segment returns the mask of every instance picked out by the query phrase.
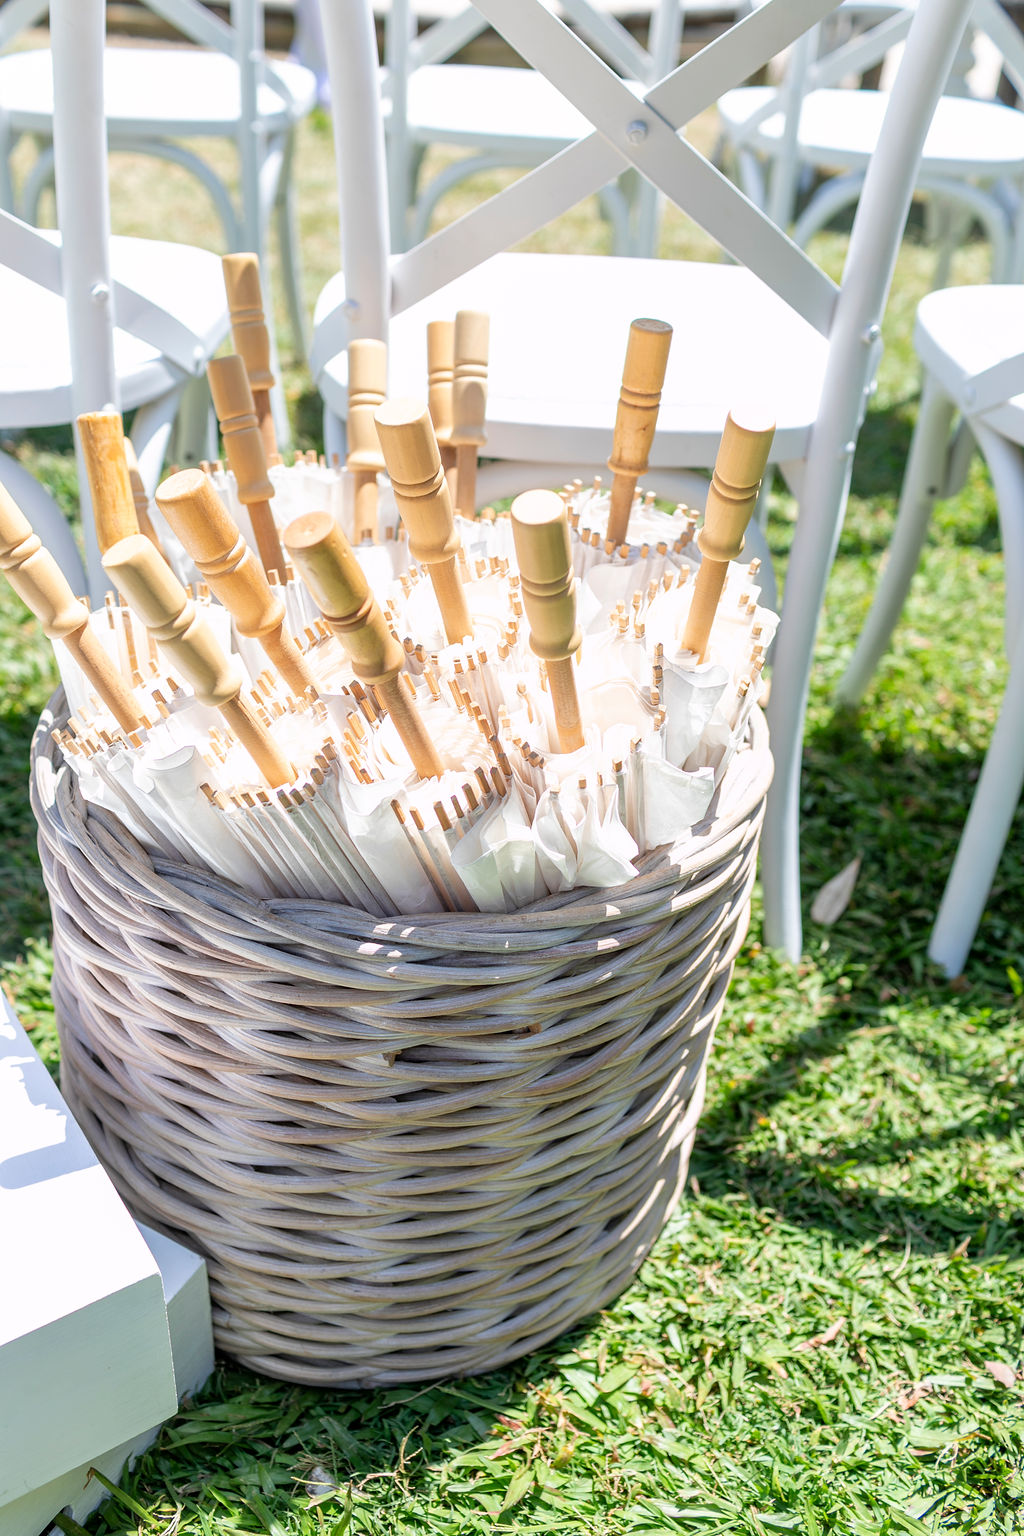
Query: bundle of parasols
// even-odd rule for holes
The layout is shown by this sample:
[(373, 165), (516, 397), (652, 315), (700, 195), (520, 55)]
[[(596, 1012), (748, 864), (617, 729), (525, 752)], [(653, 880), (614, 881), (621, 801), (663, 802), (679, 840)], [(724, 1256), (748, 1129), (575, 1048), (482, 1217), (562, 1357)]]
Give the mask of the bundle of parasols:
[(349, 350), (349, 452), (344, 466), (301, 455), (284, 465), (274, 443), (266, 328), (254, 258), (224, 258), (236, 353), (210, 364), (210, 382), (227, 461), (171, 473), (148, 501), (116, 413), (87, 414), (77, 421), (109, 592), (98, 612), (73, 593), (14, 502), (0, 489), (0, 565), (56, 645), (70, 716), (56, 736), (86, 800), (113, 813), (152, 854), (205, 867), (255, 896), (341, 901), (380, 916), (438, 911), (508, 912), (575, 886), (612, 887), (631, 879), (644, 852), (684, 840), (704, 820), (730, 760), (743, 746), (777, 616), (758, 603), (757, 564), (739, 560), (773, 436), (771, 425), (728, 418), (701, 527), (685, 506), (666, 512), (636, 487), (647, 466), (672, 334), (666, 323), (639, 319), (631, 325), (609, 461), (612, 482), (527, 491), (503, 511), (475, 511), (477, 454), (485, 441), (488, 319), (474, 311), (428, 326), (427, 403), (387, 399), (385, 344), (355, 340)]

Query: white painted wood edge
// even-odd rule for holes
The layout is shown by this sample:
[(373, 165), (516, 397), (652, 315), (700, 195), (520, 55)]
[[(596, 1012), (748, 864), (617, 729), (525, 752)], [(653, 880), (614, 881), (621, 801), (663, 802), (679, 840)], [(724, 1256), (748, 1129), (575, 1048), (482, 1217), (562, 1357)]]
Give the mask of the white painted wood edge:
[[(180, 1401), (200, 1389), (212, 1371), (214, 1362), (208, 1283), (205, 1263), (195, 1254), (146, 1227), (139, 1228), (160, 1266)], [(139, 1435), (0, 1508), (0, 1536), (36, 1536), (50, 1528), (55, 1515), (65, 1510), (80, 1523), (108, 1496), (104, 1485), (90, 1475), (93, 1466), (115, 1483), (153, 1441), (162, 1427), (159, 1423)]]
[(0, 999), (0, 1313), (0, 1508), (165, 1420), (177, 1405), (167, 1311), (159, 1266), (5, 998)]

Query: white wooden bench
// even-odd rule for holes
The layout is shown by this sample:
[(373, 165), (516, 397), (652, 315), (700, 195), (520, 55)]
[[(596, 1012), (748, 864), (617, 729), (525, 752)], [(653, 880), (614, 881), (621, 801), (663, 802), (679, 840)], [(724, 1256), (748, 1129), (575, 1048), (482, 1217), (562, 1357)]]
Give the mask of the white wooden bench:
[(213, 1352), (206, 1270), (203, 1261), (166, 1237), (137, 1227), (97, 1160), (8, 1002), (0, 995), (0, 1536), (39, 1536), (65, 1508), (79, 1521), (105, 1497), (106, 1489), (88, 1473), (93, 1465), (113, 1480), (152, 1439), (185, 1394), (196, 1391), (212, 1370)]

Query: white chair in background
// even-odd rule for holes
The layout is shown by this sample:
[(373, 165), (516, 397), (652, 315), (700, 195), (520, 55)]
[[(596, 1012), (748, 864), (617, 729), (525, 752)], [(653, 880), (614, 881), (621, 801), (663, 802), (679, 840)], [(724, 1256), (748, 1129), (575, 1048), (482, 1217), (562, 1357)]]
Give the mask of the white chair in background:
[[(800, 179), (813, 174), (823, 178), (796, 219), (792, 238), (802, 246), (859, 197), (887, 104), (887, 90), (842, 86), (841, 81), (882, 63), (889, 51), (903, 45), (915, 6), (887, 4), (884, 0), (849, 0), (845, 9), (875, 21), (833, 50), (816, 57), (819, 39), (811, 33), (791, 52), (782, 82), (776, 86), (745, 86), (725, 93), (718, 104), (723, 140), (736, 156), (741, 183), (748, 195), (785, 227), (793, 220)], [(1024, 113), (993, 99), (984, 100), (968, 94), (964, 76), (958, 71), (939, 101), (925, 142), (915, 188), (959, 214), (941, 252), (936, 284), (945, 283), (956, 234), (976, 218), (991, 245), (993, 281), (1015, 279), (1024, 259), (1018, 225), (1024, 184)], [(1024, 38), (996, 0), (975, 0), (970, 27), (1000, 52), (1006, 72), (1024, 91)]]
[[(528, 62), (546, 74), (594, 126), (592, 132), (414, 249), (391, 258), (373, 17), (368, 0), (323, 7), (334, 113), (344, 274), (331, 281), (316, 307), (311, 367), (324, 399), (328, 451), (342, 450), (347, 397), (345, 347), (358, 335), (388, 339), (391, 393), (425, 395), (425, 323), (467, 307), (492, 314), (486, 453), (501, 462), (481, 467), (481, 500), (599, 466), (608, 454), (627, 326), (638, 313), (659, 316), (677, 329), (651, 457), (650, 485), (666, 487), (673, 471), (712, 465), (728, 408), (751, 397), (777, 416), (773, 456), (799, 497), (799, 512), (788, 569), (782, 623), (775, 645), (769, 714), (776, 771), (762, 843), (766, 938), (794, 955), (800, 951), (799, 794), (802, 731), (815, 632), (845, 505), (854, 450), (880, 348), (880, 323), (928, 120), (951, 64), (970, 0), (922, 0), (858, 209), (841, 286), (834, 282), (679, 135), (685, 123), (765, 64), (831, 10), (830, 0), (770, 0), (638, 97), (538, 0), (477, 0), (477, 8)], [(718, 239), (737, 264), (508, 253), (508, 249), (631, 165)]]
[(946, 494), (953, 414), (964, 418), (989, 467), (998, 503), (1005, 567), (1006, 597), (1005, 624), (1010, 670), (1004, 699), (930, 939), (928, 955), (952, 977), (962, 971), (976, 933), (1024, 783), (1024, 351), (1015, 350), (1024, 338), (1024, 288), (1018, 285), (970, 286), (935, 291), (921, 300), (913, 340), (924, 369), (922, 397), (888, 557), (870, 612), (836, 694), (839, 702), (852, 706), (861, 700), (897, 622), (922, 551), (935, 501)]
[[(104, 0), (50, 0), (56, 106), (53, 125), (59, 232), (37, 230), (5, 212), (0, 217), (0, 432), (70, 423), (80, 412), (112, 407), (135, 412), (132, 436), (147, 487), (155, 487), (183, 399), (192, 396), (193, 457), (207, 451), (206, 423), (209, 415), (204, 369), (230, 328), (219, 256), (178, 243), (110, 237), (107, 153), (103, 108)], [(46, 543), (54, 550), (77, 592), (85, 589), (81, 565), (58, 508), (23, 468), (6, 459), (0, 473)], [(107, 587), (89, 511), (87, 479), (78, 465), (89, 591), (100, 599)], [(179, 453), (188, 458), (188, 444), (183, 438)]]
[[(198, 0), (144, 0), (145, 5), (185, 36), (186, 46), (111, 45), (104, 54), (104, 102), (110, 148), (158, 157), (184, 167), (208, 192), (222, 228), (226, 251), (256, 251), (266, 273), (270, 226), (276, 224), (284, 290), (296, 348), (304, 353), (307, 327), (301, 288), (301, 267), (295, 221), (292, 166), (296, 125), (317, 103), (315, 73), (294, 61), (268, 59), (264, 53), (263, 0), (230, 0), (230, 26)], [(28, 49), (0, 58), (0, 203), (32, 223), (37, 221), (40, 195), (52, 177), (53, 74), (50, 49)], [(191, 140), (224, 138), (236, 145), (239, 181), (237, 198)], [(0, 48), (47, 11), (46, 0), (9, 0), (0, 13)], [(24, 135), (32, 135), (42, 146), (16, 206), (11, 182), (10, 157)]]
[[(487, 29), (488, 21), (469, 3), (446, 8), (447, 13), (419, 32), (420, 9), (415, 0), (390, 0), (385, 23), (384, 84), (390, 219), (394, 250), (424, 239), (436, 204), (455, 186), (483, 170), (537, 165), (590, 131), (590, 122), (539, 70), (499, 64), (456, 64), (446, 61)], [(560, 0), (559, 11), (624, 78), (642, 87), (663, 78), (678, 60), (683, 22), (682, 0), (649, 0), (644, 7), (650, 14), (646, 49), (606, 7), (591, 0)], [(615, 185), (601, 190), (602, 211), (612, 226), (615, 254), (653, 254), (657, 236), (657, 204), (654, 190), (645, 182), (634, 207)], [(422, 187), (417, 184), (424, 151), (433, 144), (474, 151), (455, 160)]]

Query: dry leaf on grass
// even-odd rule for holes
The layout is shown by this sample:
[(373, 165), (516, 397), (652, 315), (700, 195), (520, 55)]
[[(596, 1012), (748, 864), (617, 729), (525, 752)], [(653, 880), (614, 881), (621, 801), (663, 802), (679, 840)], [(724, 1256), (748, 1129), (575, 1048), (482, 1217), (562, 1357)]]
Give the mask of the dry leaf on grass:
[(1010, 1388), (1016, 1384), (1016, 1374), (1012, 1367), (1002, 1361), (985, 1361), (984, 1365), (986, 1370), (1001, 1384), (1005, 1387)]
[(809, 1339), (796, 1344), (795, 1349), (799, 1351), (812, 1349), (833, 1342), (845, 1326), (846, 1318), (840, 1318), (823, 1333), (816, 1335)]
[(900, 1394), (896, 1401), (897, 1407), (902, 1410), (907, 1410), (911, 1408), (924, 1398), (931, 1394), (933, 1388), (925, 1381), (914, 1385), (905, 1392)]
[(837, 875), (820, 888), (814, 899), (811, 909), (811, 917), (813, 921), (824, 925), (834, 924), (845, 911), (851, 898), (861, 866), (861, 856), (858, 855)]

